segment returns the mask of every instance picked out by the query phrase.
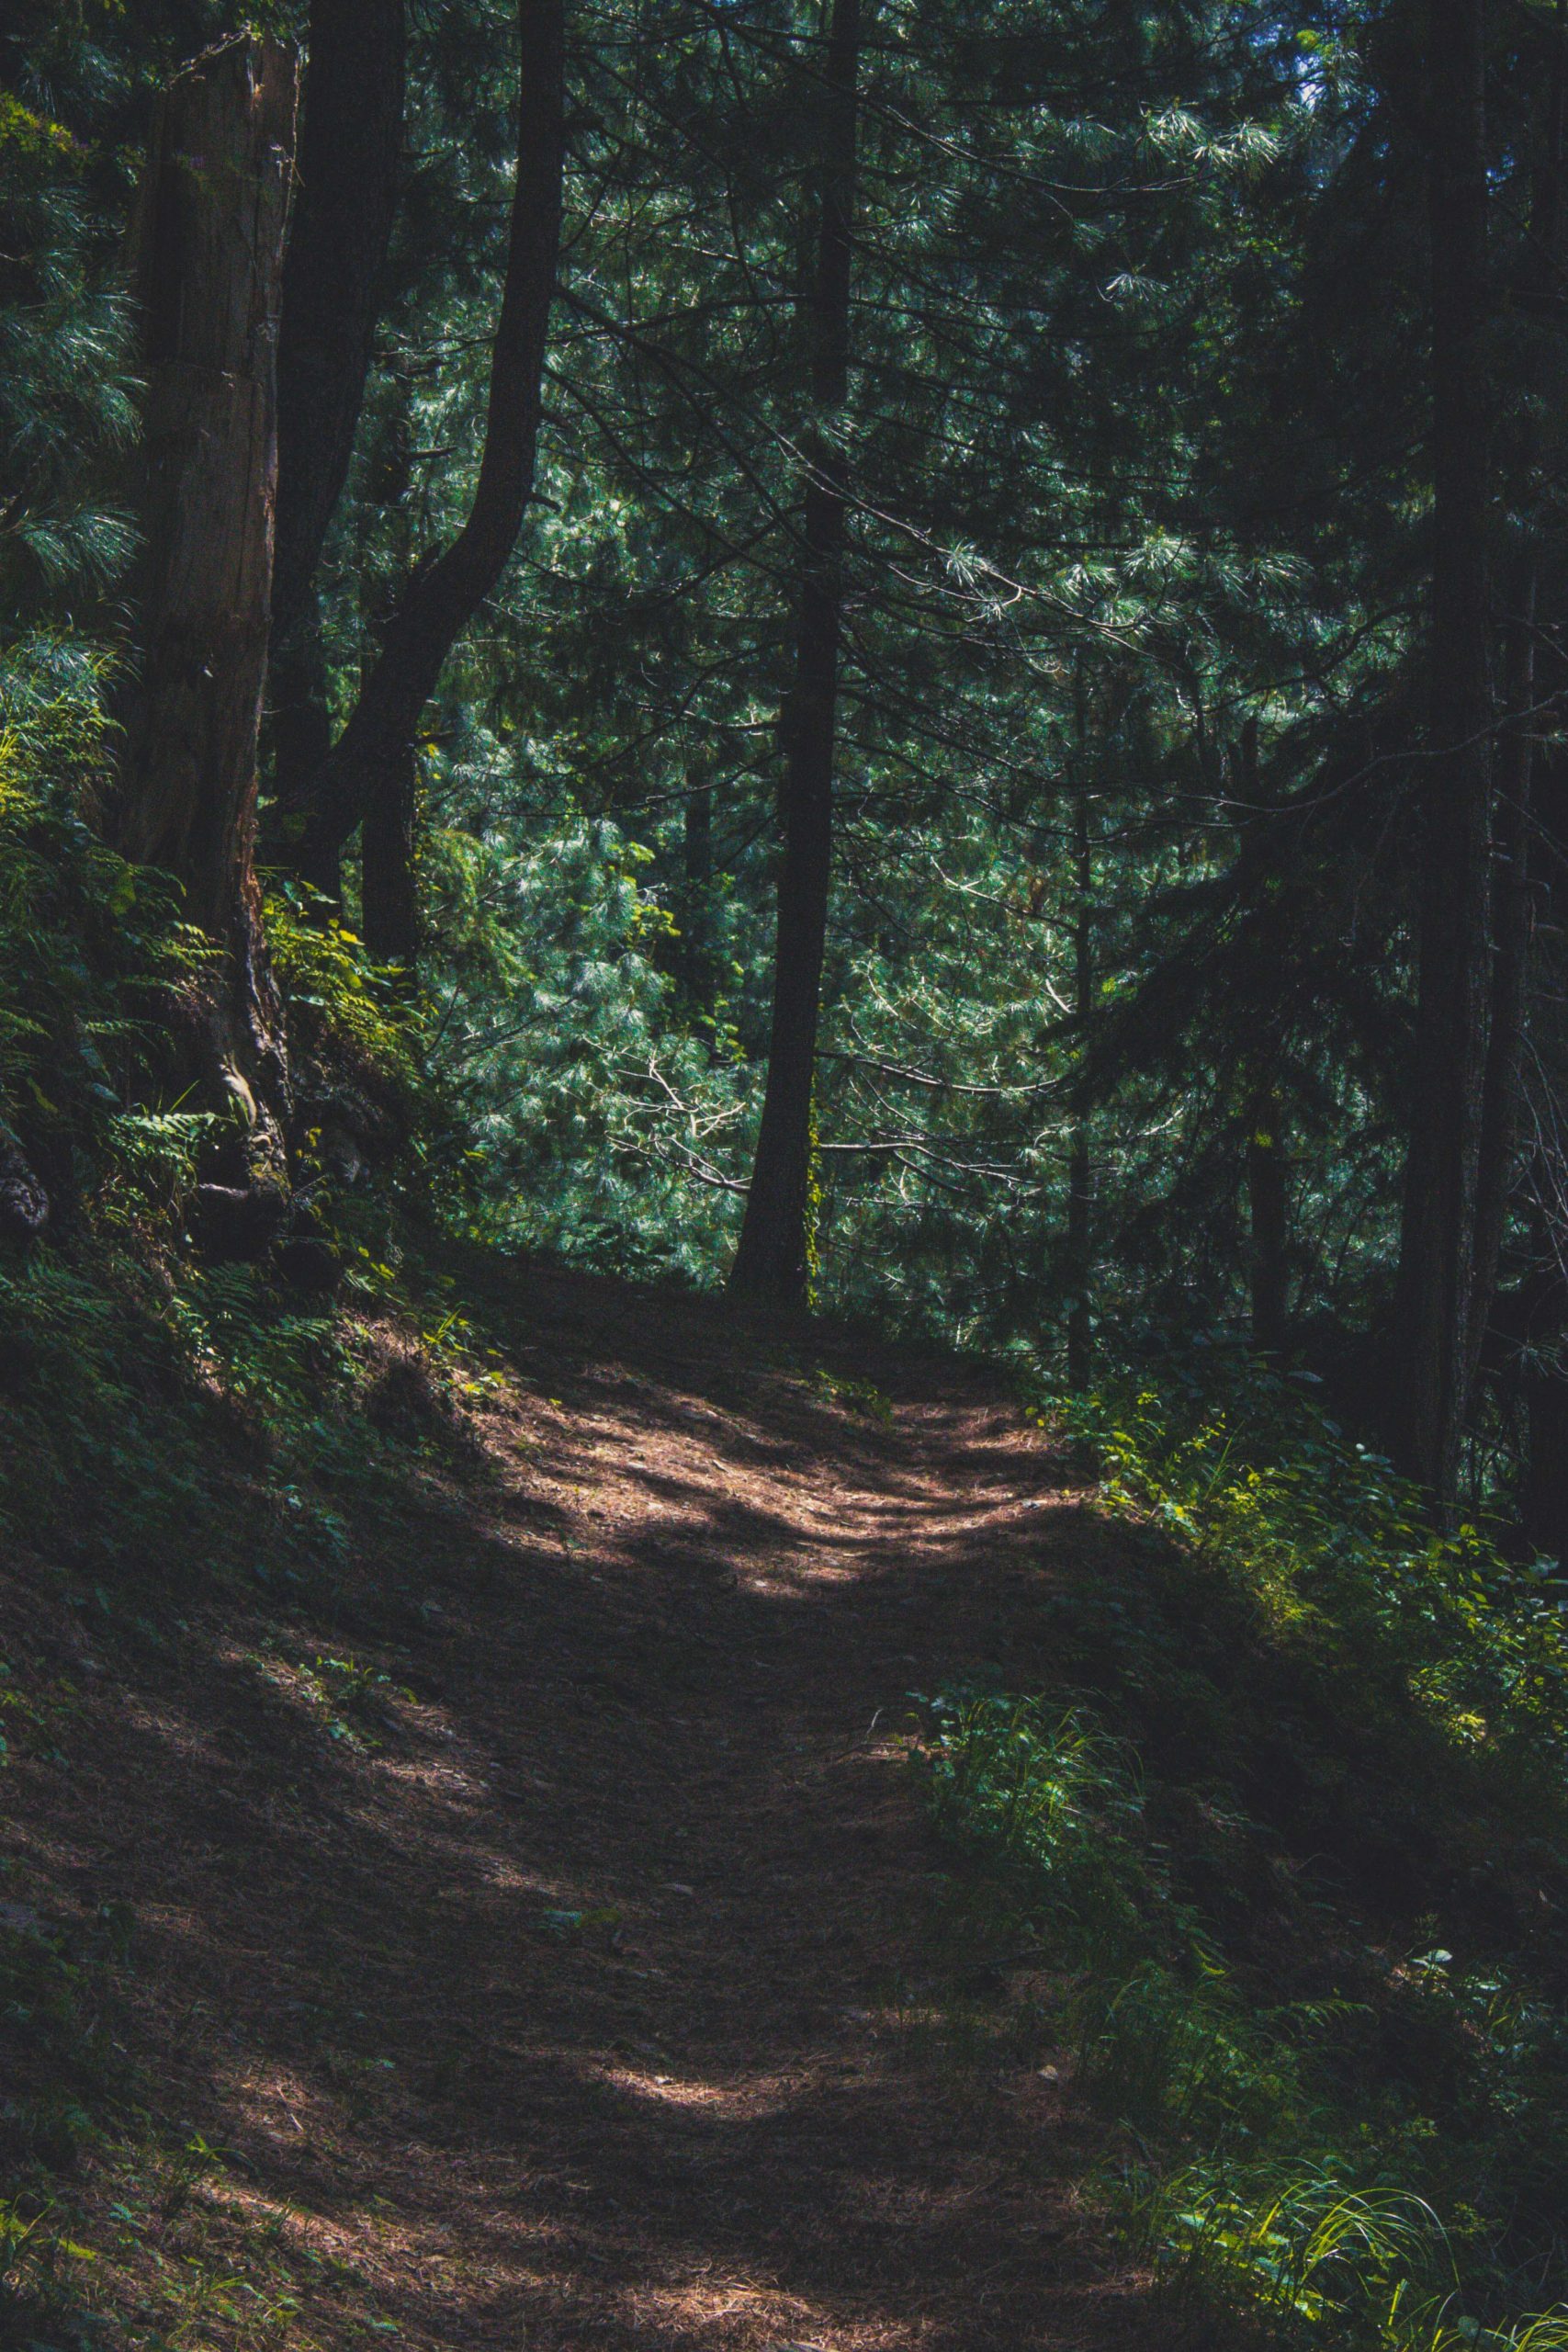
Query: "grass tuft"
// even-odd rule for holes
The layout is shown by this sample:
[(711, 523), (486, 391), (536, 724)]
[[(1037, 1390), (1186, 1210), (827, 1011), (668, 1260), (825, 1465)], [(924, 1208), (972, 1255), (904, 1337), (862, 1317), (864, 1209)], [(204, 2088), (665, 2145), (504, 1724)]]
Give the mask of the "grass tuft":
[(1119, 2151), (1101, 2177), (1106, 2206), (1190, 2323), (1264, 2340), (1379, 2352), (1540, 2352), (1568, 2342), (1568, 2015), (1551, 1927), (1568, 1891), (1568, 1682), (1563, 1599), (1551, 1577), (1508, 1559), (1479, 1529), (1434, 1532), (1385, 1464), (1352, 1446), (1291, 1384), (1259, 1372), (1216, 1395), (1179, 1385), (1170, 1405), (1147, 1387), (1074, 1405), (1061, 1416), (1100, 1463), (1102, 1499), (1135, 1537), (1130, 1567), (1116, 1573), (1094, 1557), (1052, 1598), (1052, 1632), (1077, 1682), (1055, 1698), (962, 1691), (928, 1702), (922, 1765), (932, 1823), (965, 1864), (960, 1886), (975, 1934), (1034, 1952), (1050, 1971), (1043, 2026), (1071, 2053), (1073, 2077), (1114, 2128)]

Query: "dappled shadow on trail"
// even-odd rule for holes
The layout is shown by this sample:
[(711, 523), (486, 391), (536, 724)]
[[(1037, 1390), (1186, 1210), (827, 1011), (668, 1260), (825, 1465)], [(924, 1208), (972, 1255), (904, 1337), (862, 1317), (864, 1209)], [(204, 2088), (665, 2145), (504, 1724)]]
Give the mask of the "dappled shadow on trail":
[(966, 2056), (931, 2028), (953, 1965), (940, 1935), (942, 1856), (923, 1826), (908, 1754), (911, 1693), (983, 1674), (1024, 1688), (1048, 1666), (1053, 1561), (1104, 1540), (1042, 1440), (971, 1370), (739, 1317), (724, 1306), (526, 1268), (490, 1277), (479, 1311), (511, 1374), (482, 1417), (488, 1475), (440, 1487), (332, 1610), (265, 1620), (214, 1609), (93, 1696), (71, 1785), (32, 1826), (36, 1860), (75, 1901), (129, 1905), (139, 1946), (135, 2032), (165, 2106), (220, 2153), (198, 2194), (215, 2243), (262, 2224), (313, 2266), (305, 2324), (318, 2344), (355, 2337), (367, 2312), (418, 2346), (775, 2347), (938, 2352), (1159, 2343), (1141, 2294), (1098, 2247), (1074, 2200), (1093, 2138), (1025, 2035), (988, 2037)]

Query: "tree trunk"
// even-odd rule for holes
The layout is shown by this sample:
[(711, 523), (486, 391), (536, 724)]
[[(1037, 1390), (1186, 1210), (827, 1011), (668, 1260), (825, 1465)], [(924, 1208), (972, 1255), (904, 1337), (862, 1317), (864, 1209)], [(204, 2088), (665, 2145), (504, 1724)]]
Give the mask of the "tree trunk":
[(1568, 1379), (1539, 1374), (1532, 1375), (1528, 1389), (1529, 1468), (1522, 1514), (1527, 1539), (1536, 1550), (1568, 1566)]
[(498, 583), (515, 542), (533, 489), (547, 326), (558, 260), (565, 143), (563, 0), (519, 0), (520, 76), (517, 164), (505, 280), (492, 349), (485, 439), (474, 497), (462, 529), (440, 556), (416, 569), (383, 631), (381, 646), (351, 718), (324, 764), (307, 785), (280, 798), (278, 831), (304, 872), (321, 869), (339, 850), (384, 788), (402, 790), (418, 723), (452, 648)]
[(1447, 1508), (1454, 1498), (1470, 1384), (1476, 1272), (1476, 1209), (1488, 1012), (1488, 882), (1491, 779), (1485, 548), (1488, 508), (1487, 410), (1483, 341), (1486, 317), (1486, 197), (1482, 0), (1430, 0), (1428, 55), (1434, 506), (1428, 737), (1417, 806), (1420, 865), (1418, 988), (1398, 1289), (1403, 1396), (1401, 1461)]
[(1258, 1088), (1249, 1104), (1247, 1167), (1250, 1227), (1250, 1311), (1252, 1345), (1260, 1353), (1281, 1354), (1286, 1347), (1289, 1324), (1289, 1173), (1283, 1136), (1284, 1104), (1279, 1089), (1267, 1085)]
[[(420, 808), (418, 750), (412, 740), (389, 762), (377, 791), (365, 806), (360, 836), (360, 933), (377, 962), (398, 967), (405, 993), (413, 992), (421, 942), (417, 869)], [(411, 387), (405, 378), (399, 380), (400, 398), (374, 449), (375, 498), (391, 523), (391, 558), (402, 580), (412, 573), (416, 559), (412, 517), (414, 435)], [(367, 615), (372, 633), (385, 627), (387, 612)]]
[(832, 792), (847, 526), (848, 474), (841, 435), (848, 391), (852, 251), (857, 153), (857, 81), (861, 36), (860, 0), (834, 0), (823, 78), (823, 137), (815, 279), (809, 310), (814, 418), (808, 443), (795, 679), (782, 718), (784, 854), (777, 897), (773, 999), (767, 1080), (758, 1144), (731, 1285), (743, 1294), (793, 1306), (808, 1296), (812, 1238), (809, 1224), (813, 1151), (812, 1100), (832, 852)]
[(417, 833), (419, 799), (416, 749), (411, 741), (384, 773), (380, 788), (366, 808), (361, 837), (361, 902), (363, 935), (367, 948), (378, 963), (397, 966), (406, 978), (414, 974), (422, 944), (417, 878)]
[(712, 788), (706, 764), (695, 766), (689, 781), (684, 812), (682, 914), (682, 976), (691, 1005), (702, 1017), (712, 1018), (716, 996), (714, 948), (712, 825)]
[[(1504, 707), (1494, 823), (1492, 999), (1477, 1186), (1476, 1261), (1471, 1340), (1471, 1377), (1475, 1378), (1495, 1299), (1517, 1158), (1533, 929), (1529, 871), (1536, 734), (1536, 608), (1540, 556), (1537, 528), (1527, 519), (1525, 541), (1513, 560), (1504, 626)], [(1568, 4), (1556, 0), (1545, 133), (1533, 198), (1526, 268), (1528, 291), (1553, 299), (1559, 288), (1562, 243), (1562, 183), (1565, 113), (1568, 109)], [(1531, 394), (1546, 390), (1545, 369), (1561, 366), (1556, 348), (1546, 361), (1538, 347), (1529, 357), (1509, 456), (1510, 503), (1529, 514), (1539, 436)]]
[[(1089, 1113), (1078, 1104), (1072, 1111), (1069, 1147), (1066, 1250), (1070, 1301), (1066, 1330), (1066, 1372), (1069, 1390), (1079, 1393), (1089, 1386), (1092, 1356), (1093, 1204), (1094, 1177)], [(1074, 801), (1074, 916), (1075, 1013), (1081, 1054), (1086, 1050), (1094, 991), (1092, 911), (1092, 845), (1085, 753), (1087, 729), (1081, 662), (1075, 679), (1075, 730), (1077, 752)]]
[(1493, 845), (1492, 918), (1493, 955), (1490, 1023), (1484, 1070), (1477, 1182), (1475, 1256), (1470, 1331), (1469, 1377), (1473, 1383), (1495, 1292), (1517, 1158), (1531, 940), (1531, 910), (1529, 871), (1533, 743), (1535, 562), (1532, 551), (1520, 560), (1514, 582), (1516, 609), (1507, 621), (1504, 662), (1505, 728), (1500, 741)]
[(404, 0), (312, 0), (299, 152), (297, 193), (285, 263), (277, 365), (279, 471), (273, 616), (276, 639), (284, 646), (306, 607), (326, 534), (346, 478), (364, 395), (399, 189), (405, 79)]
[[(1248, 1277), (1251, 1342), (1258, 1353), (1281, 1354), (1286, 1347), (1289, 1325), (1290, 1185), (1285, 1143), (1287, 1106), (1278, 1073), (1282, 1057), (1282, 1038), (1269, 1037), (1254, 1070), (1254, 1082), (1246, 1104), (1247, 1134), (1246, 1170), (1249, 1222)], [(1254, 837), (1267, 825), (1273, 795), (1266, 789), (1259, 761), (1259, 729), (1257, 716), (1249, 716), (1241, 728), (1235, 756), (1242, 837)]]
[[(273, 641), (269, 666), (267, 727), (272, 757), (275, 792), (292, 789), (317, 772), (330, 753), (332, 742), (328, 677), (319, 598), (313, 582), (285, 644)], [(341, 900), (340, 858), (334, 849), (308, 872), (292, 859), (296, 872), (335, 910)], [(290, 862), (268, 826), (263, 854), (271, 860)]]
[[(274, 803), (294, 808), (330, 754), (332, 737), (316, 575), (323, 543), (345, 481), (363, 401), (398, 198), (404, 104), (405, 36), (403, 0), (312, 0), (294, 209), (285, 262), (278, 352), (278, 477), (269, 706)], [(302, 877), (335, 905), (341, 892), (337, 847), (322, 845), (307, 865), (304, 845), (272, 840), (268, 852), (302, 869)]]
[(275, 365), (284, 238), (293, 150), (298, 62), (284, 46), (247, 36), (209, 53), (175, 77), (158, 103), (132, 244), (132, 283), (141, 313), (146, 404), (135, 494), (143, 548), (132, 582), (136, 660), (123, 704), (124, 753), (117, 835), (129, 858), (171, 870), (184, 888), (186, 911), (222, 952), (206, 989), (195, 1046), (209, 1089), (238, 1112), (245, 1138), (232, 1172), (282, 1190), (281, 1116), (288, 1091), (281, 1019), (266, 961), (254, 858), (259, 720), (267, 648), (276, 473)]

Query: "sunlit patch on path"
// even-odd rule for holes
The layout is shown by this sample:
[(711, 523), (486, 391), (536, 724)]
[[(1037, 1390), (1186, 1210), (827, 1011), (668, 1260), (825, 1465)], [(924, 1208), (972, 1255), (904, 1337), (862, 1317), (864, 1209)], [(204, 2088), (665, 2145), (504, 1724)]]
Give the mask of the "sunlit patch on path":
[(486, 1304), (509, 1376), (485, 1410), (481, 1474), (433, 1487), (404, 1536), (320, 1623), (308, 1601), (262, 1625), (218, 1607), (124, 1682), (95, 1692), (84, 1760), (50, 1826), (61, 1886), (131, 1906), (141, 1941), (136, 2030), (165, 2102), (208, 2149), (181, 2192), (179, 2258), (238, 2271), (269, 2245), (303, 2298), (295, 2324), (318, 2346), (365, 2342), (367, 2326), (418, 2347), (982, 2352), (1158, 2343), (1134, 2281), (1107, 2263), (1075, 2202), (1088, 2128), (1034, 2064), (957, 2058), (942, 2035), (933, 1849), (907, 1763), (911, 1693), (981, 1670), (1023, 1685), (1047, 1662), (1053, 1565), (1085, 1526), (1056, 1459), (1008, 1404), (945, 1363), (855, 1356), (877, 1382), (874, 1413), (833, 1393), (830, 1343), (803, 1329), (785, 1343), (721, 1306), (528, 1272)]

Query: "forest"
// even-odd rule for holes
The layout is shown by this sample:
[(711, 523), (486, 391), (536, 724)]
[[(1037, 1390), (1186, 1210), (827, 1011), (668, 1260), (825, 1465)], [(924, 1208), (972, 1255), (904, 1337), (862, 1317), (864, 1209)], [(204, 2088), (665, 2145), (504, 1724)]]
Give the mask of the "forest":
[(1568, 2320), (1568, 0), (6, 0), (0, 6), (0, 2346), (32, 2352), (345, 2352), (365, 2343), (737, 2352), (1556, 2351)]

